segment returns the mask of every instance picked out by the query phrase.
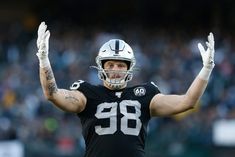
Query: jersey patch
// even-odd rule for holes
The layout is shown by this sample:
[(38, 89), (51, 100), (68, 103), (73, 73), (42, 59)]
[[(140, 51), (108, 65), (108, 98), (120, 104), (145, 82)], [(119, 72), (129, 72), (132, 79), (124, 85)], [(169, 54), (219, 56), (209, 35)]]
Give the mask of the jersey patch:
[(134, 88), (134, 94), (137, 96), (144, 96), (146, 93), (146, 89), (143, 87), (138, 87)]

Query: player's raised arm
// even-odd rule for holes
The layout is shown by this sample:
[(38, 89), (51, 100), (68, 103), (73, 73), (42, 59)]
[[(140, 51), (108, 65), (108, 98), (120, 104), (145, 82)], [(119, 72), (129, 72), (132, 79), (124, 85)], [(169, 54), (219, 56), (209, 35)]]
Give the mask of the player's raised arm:
[(208, 36), (208, 40), (206, 43), (207, 47), (206, 51), (203, 47), (200, 42), (198, 45), (199, 50), (201, 54), (203, 63), (203, 67), (185, 94), (181, 95), (170, 95), (158, 94), (154, 96), (150, 104), (150, 111), (152, 116), (167, 116), (179, 113), (190, 109), (193, 108), (204, 92), (208, 83), (209, 78), (212, 71), (214, 67), (214, 37), (212, 33), (211, 32)]
[(59, 89), (57, 86), (56, 82), (50, 63), (48, 56), (49, 50), (49, 42), (50, 32), (51, 31), (47, 30), (47, 26), (44, 21), (39, 25), (38, 32), (37, 45), (38, 51), (36, 55), (38, 56), (40, 69), (40, 80), (43, 90), (43, 92), (46, 98), (54, 104), (61, 109), (65, 111), (78, 113), (82, 111), (85, 107), (86, 102), (86, 98), (85, 97), (81, 92), (73, 90), (72, 91), (64, 89)]

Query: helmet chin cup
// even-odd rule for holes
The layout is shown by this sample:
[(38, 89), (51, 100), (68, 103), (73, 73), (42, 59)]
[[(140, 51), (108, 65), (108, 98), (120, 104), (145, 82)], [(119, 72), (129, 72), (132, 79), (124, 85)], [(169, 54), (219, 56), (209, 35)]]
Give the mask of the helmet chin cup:
[(114, 90), (118, 90), (126, 87), (127, 84), (124, 80), (123, 83), (112, 83), (109, 81), (106, 80), (104, 81), (107, 86), (111, 89)]

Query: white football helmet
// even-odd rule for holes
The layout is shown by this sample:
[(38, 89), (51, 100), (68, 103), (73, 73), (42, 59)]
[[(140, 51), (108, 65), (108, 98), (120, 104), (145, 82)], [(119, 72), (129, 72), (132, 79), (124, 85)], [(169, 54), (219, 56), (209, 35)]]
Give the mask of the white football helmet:
[[(127, 82), (131, 80), (133, 75), (133, 68), (135, 65), (136, 61), (133, 52), (132, 48), (125, 42), (123, 40), (117, 39), (112, 39), (110, 40), (104, 44), (102, 46), (99, 51), (98, 55), (96, 58), (97, 67), (98, 71), (98, 78), (106, 82), (104, 83), (114, 90), (117, 89), (121, 89), (127, 86)], [(104, 62), (108, 60), (117, 60), (126, 62), (128, 66), (128, 69), (124, 71), (122, 70), (123, 71), (117, 70), (119, 71), (113, 70), (105, 70), (103, 66), (104, 66)], [(124, 77), (112, 79), (108, 78), (109, 74), (119, 74), (123, 76)]]

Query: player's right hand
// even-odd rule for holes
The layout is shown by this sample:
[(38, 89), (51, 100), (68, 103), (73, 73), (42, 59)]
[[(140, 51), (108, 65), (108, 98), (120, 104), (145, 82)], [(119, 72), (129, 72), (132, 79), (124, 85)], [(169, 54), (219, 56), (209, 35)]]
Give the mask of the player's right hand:
[(45, 22), (41, 22), (40, 26), (39, 24), (38, 32), (37, 45), (38, 51), (36, 55), (38, 56), (39, 60), (47, 59), (48, 58), (49, 48), (49, 42), (50, 32), (51, 31), (47, 30), (47, 24), (46, 26)]

